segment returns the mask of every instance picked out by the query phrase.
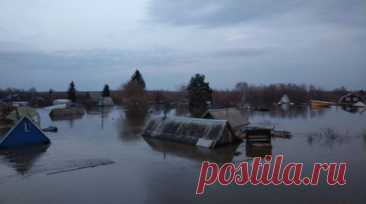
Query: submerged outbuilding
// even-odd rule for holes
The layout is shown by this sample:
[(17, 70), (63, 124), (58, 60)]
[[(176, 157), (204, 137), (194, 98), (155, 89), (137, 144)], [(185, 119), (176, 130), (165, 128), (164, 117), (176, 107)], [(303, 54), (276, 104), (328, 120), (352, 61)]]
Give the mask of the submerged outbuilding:
[(287, 94), (284, 94), (281, 98), (279, 102), (278, 101), (278, 105), (291, 104), (292, 104), (290, 100), (290, 99)]
[(11, 112), (6, 116), (7, 119), (12, 121), (13, 124), (16, 124), (16, 122), (24, 117), (26, 117), (32, 120), (35, 124), (40, 125), (40, 116), (38, 112), (33, 108), (25, 106), (21, 107), (17, 107)]
[(233, 107), (229, 108), (211, 109), (210, 109), (203, 114), (201, 118), (211, 119), (224, 120), (228, 121), (228, 122), (235, 132), (236, 131), (240, 129), (240, 128), (249, 124), (249, 120), (247, 115), (243, 113), (238, 109)]
[(0, 142), (0, 149), (4, 149), (15, 148), (33, 145), (47, 144), (51, 143), (48, 137), (39, 129), (37, 125), (32, 122), (32, 120), (27, 117), (22, 117), (24, 118), (20, 119), (12, 129), (10, 129), (3, 139)]
[(203, 119), (199, 118), (179, 117), (155, 117), (150, 119), (147, 124), (143, 133), (144, 137), (154, 138), (176, 142), (206, 147), (209, 148), (214, 148), (218, 146), (242, 141), (234, 134), (234, 133), (230, 125), (227, 120)]
[(348, 93), (345, 95), (339, 98), (338, 103), (338, 104), (343, 105), (360, 106), (364, 106), (361, 104), (366, 104), (366, 93), (362, 91), (358, 91), (360, 92), (354, 92)]

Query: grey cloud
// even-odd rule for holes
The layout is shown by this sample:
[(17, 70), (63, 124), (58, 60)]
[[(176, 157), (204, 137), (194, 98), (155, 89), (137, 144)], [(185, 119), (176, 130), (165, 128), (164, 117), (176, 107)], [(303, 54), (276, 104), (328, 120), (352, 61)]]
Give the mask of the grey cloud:
[(122, 66), (136, 67), (145, 66), (167, 66), (172, 65), (192, 63), (214, 57), (214, 58), (237, 57), (248, 57), (261, 55), (267, 52), (266, 50), (253, 48), (253, 49), (244, 48), (240, 49), (225, 49), (202, 53), (186, 53), (171, 49), (141, 50), (123, 50), (103, 49), (81, 50), (60, 51), (51, 53), (40, 52), (12, 51), (0, 51), (0, 66), (4, 68), (7, 67), (28, 67), (34, 70), (54, 70), (61, 69), (65, 70), (76, 69), (81, 69), (86, 70), (96, 68), (107, 68), (121, 65)]
[(132, 66), (145, 65), (143, 64), (156, 65), (178, 63), (177, 59), (171, 53), (155, 51), (136, 51), (114, 50), (97, 50), (67, 51), (63, 51), (51, 53), (37, 52), (0, 52), (0, 65), (5, 66), (6, 64), (14, 66), (18, 65), (30, 67), (33, 69), (56, 69), (60, 68), (67, 69), (84, 69), (82, 68), (89, 69), (95, 67), (105, 67), (122, 64)]
[(229, 25), (256, 20), (276, 18), (278, 14), (281, 15), (288, 13), (300, 13), (306, 10), (306, 18), (328, 22), (360, 24), (365, 25), (366, 22), (364, 12), (366, 8), (366, 2), (362, 0), (350, 0), (346, 1), (342, 0), (283, 0), (279, 1), (269, 0), (227, 0), (223, 1), (215, 0), (204, 0), (200, 1), (192, 0), (179, 1), (163, 0), (152, 0), (149, 8), (149, 12), (151, 16), (155, 21), (169, 24), (180, 25), (218, 26)]
[[(232, 88), (237, 81), (245, 81), (256, 83), (288, 82), (303, 83), (311, 83), (331, 88), (342, 85), (352, 88), (366, 87), (364, 78), (366, 60), (364, 56), (366, 45), (366, 0), (183, 0), (179, 1), (165, 0), (140, 0), (125, 2), (113, 0), (107, 4), (99, 1), (92, 4), (87, 0), (74, 1), (70, 0), (50, 2), (44, 1), (26, 4), (21, 0), (1, 0), (0, 5), (0, 88), (11, 86), (22, 88), (36, 87), (40, 89), (54, 88), (64, 90), (71, 79), (77, 81), (80, 88), (93, 90), (101, 87), (107, 82), (116, 87), (129, 78), (134, 69), (139, 68), (143, 73), (149, 88), (173, 88), (177, 85), (187, 82), (192, 74), (199, 72), (206, 74), (211, 84), (218, 88)], [(19, 81), (19, 72), (28, 77)], [(86, 12), (79, 12), (82, 7)]]
[(211, 56), (214, 57), (252, 57), (264, 55), (270, 51), (269, 49), (247, 48), (237, 48), (235, 49), (230, 49), (220, 50), (212, 53)]

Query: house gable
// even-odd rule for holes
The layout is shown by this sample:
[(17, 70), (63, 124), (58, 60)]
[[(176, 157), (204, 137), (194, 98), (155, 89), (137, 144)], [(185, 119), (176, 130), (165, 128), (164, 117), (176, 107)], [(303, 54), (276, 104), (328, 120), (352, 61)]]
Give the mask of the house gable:
[(16, 125), (10, 130), (0, 143), (0, 149), (5, 148), (13, 148), (31, 145), (43, 144), (47, 144), (51, 142), (50, 141), (48, 137), (28, 118), (27, 117), (23, 117), (22, 119), (18, 121)]

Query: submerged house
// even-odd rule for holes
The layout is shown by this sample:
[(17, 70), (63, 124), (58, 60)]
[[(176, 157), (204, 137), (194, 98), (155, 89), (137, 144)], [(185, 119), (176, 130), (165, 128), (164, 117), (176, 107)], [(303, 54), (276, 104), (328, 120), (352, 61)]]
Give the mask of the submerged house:
[(82, 107), (76, 106), (69, 106), (71, 107), (63, 108), (53, 108), (49, 113), (50, 118), (54, 121), (61, 120), (68, 120), (82, 118), (82, 117), (85, 113), (84, 109)]
[(64, 105), (68, 105), (72, 103), (71, 100), (67, 99), (57, 99), (53, 101), (53, 105), (62, 105), (60, 104)]
[(178, 117), (157, 117), (150, 119), (145, 128), (143, 134), (144, 137), (161, 139), (175, 142), (201, 146), (209, 148), (214, 148), (220, 145), (228, 144), (237, 142), (241, 141), (235, 134), (227, 120), (202, 119), (200, 118)]
[(338, 104), (345, 105), (362, 106), (366, 106), (366, 93), (365, 93), (361, 91), (359, 92), (355, 92), (349, 93), (339, 98), (338, 103)]
[(19, 120), (15, 126), (6, 134), (0, 142), (0, 149), (5, 149), (14, 148), (33, 145), (47, 144), (51, 143), (48, 137), (38, 128), (38, 126), (33, 123), (32, 120), (27, 117), (23, 117), (23, 118)]
[(290, 100), (290, 99), (287, 94), (284, 94), (281, 98), (279, 102), (278, 103), (279, 105), (286, 104), (292, 104)]
[(210, 109), (203, 114), (201, 118), (212, 119), (224, 120), (228, 121), (228, 122), (235, 132), (236, 131), (240, 129), (240, 128), (249, 124), (248, 116), (239, 111), (237, 108), (223, 108), (219, 109)]
[(98, 101), (97, 105), (100, 106), (113, 106), (114, 104), (113, 99), (110, 97), (103, 97)]
[(26, 117), (32, 120), (35, 124), (40, 125), (40, 116), (38, 112), (34, 109), (30, 107), (17, 107), (6, 116), (6, 119), (10, 120), (13, 123), (11, 124), (16, 124), (16, 122), (20, 119), (24, 117)]
[(90, 98), (93, 104), (97, 106), (113, 106), (114, 104), (113, 99), (110, 97), (103, 97), (101, 93), (97, 92), (93, 92), (95, 93), (90, 93)]

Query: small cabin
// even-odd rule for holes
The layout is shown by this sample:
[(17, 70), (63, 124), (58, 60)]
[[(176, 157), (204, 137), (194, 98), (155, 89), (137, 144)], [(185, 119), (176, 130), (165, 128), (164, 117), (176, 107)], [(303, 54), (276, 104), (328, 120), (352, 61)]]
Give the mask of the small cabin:
[(156, 117), (149, 120), (144, 130), (143, 135), (144, 137), (153, 138), (171, 141), (179, 143), (189, 144), (209, 148), (214, 148), (221, 145), (229, 144), (241, 141), (234, 133), (230, 125), (227, 120), (203, 119), (199, 118), (179, 117)]

